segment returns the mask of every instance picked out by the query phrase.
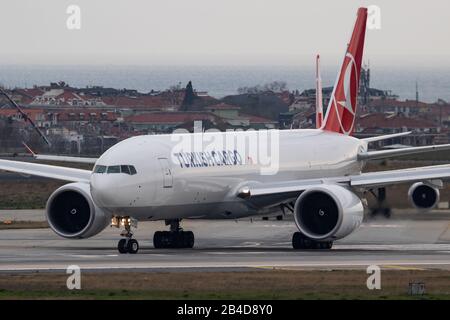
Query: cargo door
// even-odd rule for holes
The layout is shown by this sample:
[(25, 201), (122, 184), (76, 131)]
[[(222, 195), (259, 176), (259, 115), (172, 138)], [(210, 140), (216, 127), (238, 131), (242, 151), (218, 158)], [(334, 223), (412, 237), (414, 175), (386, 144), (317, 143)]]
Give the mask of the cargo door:
[(163, 188), (172, 188), (173, 180), (170, 164), (167, 158), (158, 158), (161, 168), (163, 176)]

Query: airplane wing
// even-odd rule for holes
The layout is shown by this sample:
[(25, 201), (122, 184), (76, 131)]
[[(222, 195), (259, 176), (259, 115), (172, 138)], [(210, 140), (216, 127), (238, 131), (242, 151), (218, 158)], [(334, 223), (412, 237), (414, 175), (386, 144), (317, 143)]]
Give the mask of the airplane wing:
[(66, 156), (48, 155), (44, 155), (36, 154), (32, 156), (37, 160), (58, 161), (63, 162), (82, 163), (95, 164), (98, 158), (77, 157)]
[(240, 187), (237, 192), (237, 196), (244, 199), (259, 198), (267, 196), (278, 199), (289, 199), (298, 196), (302, 191), (315, 186), (326, 184), (338, 184), (354, 188), (363, 189), (369, 189), (379, 186), (386, 186), (396, 184), (411, 182), (438, 180), (450, 180), (450, 164), (442, 165), (394, 170), (375, 172), (363, 173), (356, 175), (318, 179), (312, 179), (292, 181), (267, 183), (255, 182), (251, 182)]
[(27, 150), (35, 159), (39, 160), (56, 161), (65, 162), (80, 163), (84, 163), (95, 164), (98, 159), (98, 158), (76, 157), (69, 156), (47, 155), (43, 155), (35, 153), (25, 142), (22, 143)]
[(75, 182), (84, 182), (88, 183), (90, 181), (91, 171), (87, 170), (57, 166), (24, 162), (19, 161), (3, 160), (0, 159), (0, 170), (38, 176), (60, 180)]

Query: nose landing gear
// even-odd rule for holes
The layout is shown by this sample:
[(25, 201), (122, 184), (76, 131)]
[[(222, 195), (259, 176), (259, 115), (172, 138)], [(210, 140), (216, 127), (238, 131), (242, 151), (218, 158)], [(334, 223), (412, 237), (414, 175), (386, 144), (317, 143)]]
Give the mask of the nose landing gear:
[(124, 254), (126, 253), (135, 254), (139, 251), (139, 244), (137, 240), (132, 238), (133, 234), (131, 231), (131, 227), (137, 227), (137, 221), (133, 220), (129, 217), (113, 217), (111, 225), (118, 228), (123, 225), (124, 229), (121, 233), (121, 237), (125, 237), (119, 241), (117, 246), (119, 253)]
[(166, 225), (170, 225), (170, 231), (159, 231), (155, 232), (153, 239), (153, 243), (155, 248), (193, 248), (195, 240), (194, 235), (192, 231), (184, 231), (180, 226), (180, 219), (176, 219), (174, 220), (166, 220)]

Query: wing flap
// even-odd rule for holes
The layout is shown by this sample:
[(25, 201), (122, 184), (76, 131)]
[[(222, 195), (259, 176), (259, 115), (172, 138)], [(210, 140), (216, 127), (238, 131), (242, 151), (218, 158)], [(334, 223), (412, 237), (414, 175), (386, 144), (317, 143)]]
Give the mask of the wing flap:
[(51, 155), (43, 155), (35, 153), (27, 144), (23, 142), (24, 146), (33, 157), (38, 160), (56, 161), (63, 162), (82, 163), (86, 163), (95, 164), (98, 159), (99, 158), (78, 157), (67, 156)]
[(422, 167), (396, 170), (392, 170), (377, 172), (363, 173), (359, 175), (350, 176), (350, 186), (355, 187), (361, 187), (368, 188), (376, 186), (398, 184), (403, 183), (439, 179), (444, 179), (442, 180), (450, 179), (450, 165), (440, 165), (436, 166)]
[(268, 183), (253, 182), (246, 184), (238, 190), (237, 196), (241, 198), (246, 198), (262, 196), (268, 195), (283, 194), (291, 194), (296, 192), (300, 192), (313, 187), (324, 184), (349, 183), (350, 181), (350, 177), (338, 177), (340, 178), (318, 179), (314, 179), (298, 180)]
[(77, 157), (66, 156), (48, 155), (44, 155), (36, 154), (35, 153), (34, 158), (38, 160), (57, 161), (63, 162), (82, 163), (95, 164), (97, 160), (97, 158)]
[(268, 199), (275, 198), (279, 202), (280, 197), (284, 196), (286, 200), (291, 199), (295, 194), (316, 186), (326, 184), (335, 184), (362, 189), (368, 189), (379, 186), (385, 186), (403, 183), (434, 180), (450, 180), (450, 164), (445, 165), (441, 165), (425, 167), (421, 167), (377, 172), (361, 173), (362, 174), (322, 179), (312, 179), (288, 181), (263, 183), (259, 182), (250, 182), (240, 187), (235, 195), (243, 199), (253, 199), (266, 197)]
[(77, 182), (90, 182), (91, 170), (86, 170), (56, 166), (41, 164), (32, 163), (17, 161), (4, 160), (0, 160), (0, 170), (24, 174), (44, 177), (54, 179), (66, 181)]

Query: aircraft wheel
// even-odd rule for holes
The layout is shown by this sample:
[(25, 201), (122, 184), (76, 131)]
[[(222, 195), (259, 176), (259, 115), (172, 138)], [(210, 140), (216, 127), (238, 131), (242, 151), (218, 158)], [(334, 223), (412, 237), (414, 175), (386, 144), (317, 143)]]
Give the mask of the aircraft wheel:
[(154, 233), (153, 242), (154, 248), (157, 249), (163, 248), (162, 239), (162, 233), (161, 231), (157, 231)]
[(139, 245), (138, 241), (134, 239), (130, 239), (127, 245), (128, 253), (132, 254), (136, 254), (137, 253), (139, 249)]
[(153, 242), (154, 248), (158, 249), (167, 248), (173, 248), (176, 243), (176, 234), (175, 236), (172, 232), (166, 231), (157, 231), (154, 233)]
[(333, 242), (331, 241), (326, 241), (324, 242), (317, 242), (316, 244), (316, 248), (318, 249), (322, 249), (327, 250), (332, 248), (332, 246)]
[(121, 239), (118, 243), (118, 249), (119, 253), (124, 254), (128, 252), (127, 243), (127, 239)]
[(193, 248), (195, 240), (194, 235), (192, 231), (186, 231), (188, 232), (182, 231), (173, 232), (165, 231), (157, 231), (154, 235), (153, 240), (154, 248), (158, 249), (161, 248)]
[(299, 232), (295, 232), (293, 235), (292, 240), (292, 245), (294, 249), (305, 249), (305, 239), (303, 235)]
[(322, 241), (324, 242), (315, 241), (305, 237), (304, 235), (299, 232), (295, 232), (293, 235), (292, 241), (292, 245), (294, 249), (301, 249), (305, 250), (312, 249), (331, 249), (334, 242), (330, 241)]
[(184, 232), (184, 247), (187, 248), (193, 248), (195, 240), (195, 239), (194, 235), (192, 231), (186, 231), (188, 232)]
[(391, 216), (391, 209), (389, 208), (384, 208), (383, 210), (383, 214), (386, 218), (390, 218)]

